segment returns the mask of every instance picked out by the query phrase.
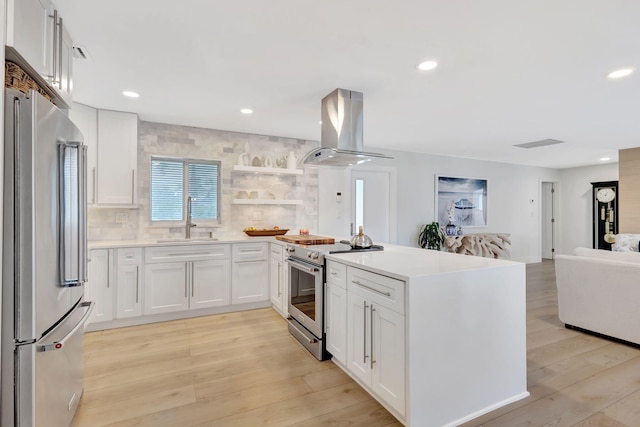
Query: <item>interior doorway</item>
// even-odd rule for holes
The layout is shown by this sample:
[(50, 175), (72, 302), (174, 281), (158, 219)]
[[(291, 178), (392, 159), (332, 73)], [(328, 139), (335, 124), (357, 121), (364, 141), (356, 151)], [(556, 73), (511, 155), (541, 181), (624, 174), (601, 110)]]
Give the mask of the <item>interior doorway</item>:
[(555, 248), (557, 229), (556, 231), (557, 204), (555, 199), (556, 191), (556, 183), (550, 182), (542, 182), (541, 187), (541, 259), (554, 259)]
[(352, 235), (357, 234), (359, 226), (363, 226), (365, 234), (369, 235), (375, 243), (392, 243), (395, 239), (395, 180), (395, 169), (355, 169), (351, 169), (351, 189), (352, 199), (350, 231)]

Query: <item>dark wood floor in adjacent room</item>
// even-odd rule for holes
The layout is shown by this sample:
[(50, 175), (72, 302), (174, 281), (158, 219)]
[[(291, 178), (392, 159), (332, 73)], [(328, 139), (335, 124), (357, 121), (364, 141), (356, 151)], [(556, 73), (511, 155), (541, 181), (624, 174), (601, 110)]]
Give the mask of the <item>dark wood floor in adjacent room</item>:
[[(85, 391), (73, 427), (124, 426), (184, 427), (195, 426), (361, 426), (372, 427), (401, 426), (394, 418), (345, 374), (330, 362), (318, 362), (289, 335), (285, 321), (270, 308), (89, 333), (86, 337)], [(640, 426), (640, 350), (635, 348), (564, 328), (557, 318), (557, 302), (553, 261), (527, 265), (527, 337), (528, 389), (532, 396), (478, 418), (464, 426), (508, 427), (521, 426), (588, 426), (631, 427)]]

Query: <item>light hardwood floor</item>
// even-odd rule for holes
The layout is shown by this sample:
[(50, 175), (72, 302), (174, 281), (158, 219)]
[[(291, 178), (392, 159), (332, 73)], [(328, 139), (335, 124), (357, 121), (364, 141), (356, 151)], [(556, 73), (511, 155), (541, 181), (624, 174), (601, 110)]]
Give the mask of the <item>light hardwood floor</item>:
[[(124, 426), (186, 427), (191, 426), (364, 426), (368, 427), (401, 426), (394, 418), (345, 374), (330, 362), (318, 362), (288, 334), (285, 321), (271, 309), (256, 310), (90, 333), (86, 335), (85, 390), (73, 427)], [(532, 396), (466, 423), (464, 427), (481, 426), (592, 426), (631, 427), (640, 426), (640, 350), (564, 328), (557, 318), (557, 303), (553, 262), (527, 265), (527, 317), (528, 389)]]

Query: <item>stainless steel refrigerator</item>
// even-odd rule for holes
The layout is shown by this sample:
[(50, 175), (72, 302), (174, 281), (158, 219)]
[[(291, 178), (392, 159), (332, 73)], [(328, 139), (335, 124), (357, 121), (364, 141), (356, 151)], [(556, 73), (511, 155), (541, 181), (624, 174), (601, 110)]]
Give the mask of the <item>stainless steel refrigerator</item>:
[(1, 427), (69, 426), (77, 408), (82, 393), (83, 371), (83, 332), (93, 304), (82, 299), (86, 278), (86, 150), (81, 133), (65, 114), (36, 92), (31, 91), (26, 95), (14, 90), (5, 90), (5, 111), (3, 231), (2, 323), (1, 346), (2, 355)]

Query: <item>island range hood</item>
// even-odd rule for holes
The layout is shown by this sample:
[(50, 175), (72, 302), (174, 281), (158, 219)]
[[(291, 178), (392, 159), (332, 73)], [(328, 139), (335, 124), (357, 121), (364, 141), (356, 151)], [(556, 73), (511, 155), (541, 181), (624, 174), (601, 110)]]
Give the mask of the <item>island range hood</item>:
[(381, 158), (392, 159), (384, 154), (364, 152), (363, 147), (363, 93), (342, 89), (336, 89), (322, 99), (321, 110), (321, 147), (308, 152), (301, 161), (302, 166), (348, 166), (365, 163), (375, 158)]

